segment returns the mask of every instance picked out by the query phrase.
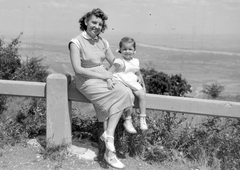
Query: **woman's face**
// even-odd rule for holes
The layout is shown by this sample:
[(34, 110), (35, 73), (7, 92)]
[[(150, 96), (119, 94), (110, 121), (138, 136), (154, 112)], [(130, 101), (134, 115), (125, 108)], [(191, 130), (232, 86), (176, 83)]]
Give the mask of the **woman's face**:
[(103, 21), (102, 19), (97, 17), (94, 14), (90, 19), (85, 21), (86, 26), (87, 24), (87, 29), (86, 31), (91, 38), (95, 38), (98, 34), (99, 35), (102, 29), (103, 25)]

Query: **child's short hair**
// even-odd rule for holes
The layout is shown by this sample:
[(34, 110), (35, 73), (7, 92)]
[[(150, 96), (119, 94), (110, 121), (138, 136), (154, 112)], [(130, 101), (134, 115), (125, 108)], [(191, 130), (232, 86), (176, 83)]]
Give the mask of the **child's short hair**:
[(136, 50), (136, 43), (134, 39), (130, 37), (126, 37), (122, 38), (119, 44), (119, 51), (121, 49), (124, 43), (133, 43), (134, 50)]

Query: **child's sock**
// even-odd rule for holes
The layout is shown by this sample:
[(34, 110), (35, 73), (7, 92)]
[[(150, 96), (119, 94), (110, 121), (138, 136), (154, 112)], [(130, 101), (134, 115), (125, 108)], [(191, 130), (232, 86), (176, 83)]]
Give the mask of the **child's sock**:
[(140, 115), (140, 129), (143, 130), (147, 130), (148, 128), (146, 121), (146, 115)]

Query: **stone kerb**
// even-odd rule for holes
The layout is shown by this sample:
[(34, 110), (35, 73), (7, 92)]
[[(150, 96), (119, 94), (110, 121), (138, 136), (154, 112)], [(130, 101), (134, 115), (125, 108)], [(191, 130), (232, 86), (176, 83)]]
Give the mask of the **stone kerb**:
[(72, 141), (71, 136), (72, 138), (71, 125), (71, 101), (68, 100), (68, 85), (70, 81), (70, 77), (69, 75), (61, 74), (50, 74), (47, 78), (46, 96), (47, 108), (47, 140), (49, 143), (58, 145), (65, 144), (71, 144)]

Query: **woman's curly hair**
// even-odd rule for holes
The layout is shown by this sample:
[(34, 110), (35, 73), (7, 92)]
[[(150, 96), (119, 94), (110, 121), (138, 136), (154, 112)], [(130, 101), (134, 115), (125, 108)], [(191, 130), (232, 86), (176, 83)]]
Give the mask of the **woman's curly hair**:
[(85, 24), (85, 20), (87, 20), (88, 21), (93, 15), (97, 17), (97, 18), (101, 18), (103, 22), (102, 28), (101, 30), (102, 34), (107, 28), (106, 22), (105, 22), (108, 18), (102, 10), (98, 8), (97, 8), (95, 9), (94, 9), (91, 11), (87, 13), (82, 17), (79, 20), (80, 26), (80, 30), (85, 31), (86, 31), (87, 27)]

